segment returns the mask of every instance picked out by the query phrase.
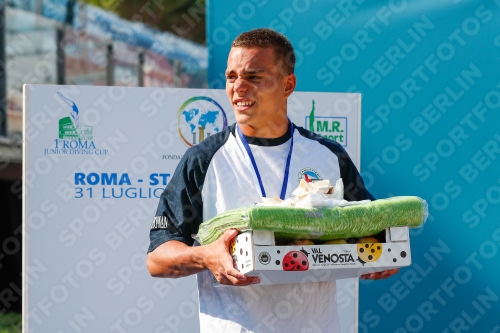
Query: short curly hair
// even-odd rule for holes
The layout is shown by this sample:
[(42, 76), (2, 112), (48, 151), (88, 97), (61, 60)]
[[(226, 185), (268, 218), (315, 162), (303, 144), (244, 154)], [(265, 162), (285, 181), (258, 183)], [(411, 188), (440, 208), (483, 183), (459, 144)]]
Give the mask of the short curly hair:
[(282, 68), (286, 74), (293, 74), (295, 65), (296, 59), (292, 44), (290, 42), (284, 35), (268, 28), (260, 28), (245, 32), (236, 37), (232, 44), (232, 47), (253, 48), (272, 48), (275, 53), (276, 61), (278, 65), (282, 64)]

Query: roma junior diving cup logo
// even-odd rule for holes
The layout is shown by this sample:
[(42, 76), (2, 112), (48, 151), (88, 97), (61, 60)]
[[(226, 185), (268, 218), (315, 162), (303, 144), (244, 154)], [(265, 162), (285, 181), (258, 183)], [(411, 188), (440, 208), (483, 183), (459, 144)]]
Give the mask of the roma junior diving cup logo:
[(57, 92), (57, 94), (68, 106), (66, 109), (69, 115), (60, 119), (59, 121), (58, 136), (54, 141), (54, 146), (49, 148), (44, 148), (44, 155), (106, 155), (108, 151), (107, 149), (97, 149), (93, 140), (93, 128), (82, 124), (80, 118), (80, 110), (75, 102), (61, 92)]
[(219, 132), (227, 126), (227, 117), (222, 107), (214, 100), (205, 96), (197, 96), (189, 99), (182, 104), (178, 111), (178, 132), (180, 137), (187, 146), (190, 147), (197, 144), (209, 136)]
[(326, 138), (337, 142), (344, 147), (348, 146), (347, 145), (347, 117), (342, 117), (320, 116), (315, 115), (315, 102), (313, 99), (312, 104), (312, 109), (309, 116), (306, 116), (306, 120), (305, 125), (306, 129)]
[(59, 119), (59, 138), (65, 140), (93, 140), (93, 131), (91, 126), (81, 125), (79, 117), (80, 112), (75, 102), (70, 99), (62, 94), (61, 92), (57, 92), (60, 98), (71, 108), (69, 111), (70, 116)]

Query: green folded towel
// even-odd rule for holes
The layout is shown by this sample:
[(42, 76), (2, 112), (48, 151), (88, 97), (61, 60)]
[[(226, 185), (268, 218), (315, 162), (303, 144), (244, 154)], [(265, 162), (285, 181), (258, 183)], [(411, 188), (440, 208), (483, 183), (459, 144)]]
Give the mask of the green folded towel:
[(235, 228), (241, 231), (246, 230), (263, 230), (274, 231), (276, 239), (314, 239), (322, 241), (334, 239), (360, 237), (377, 234), (387, 228), (397, 226), (420, 227), (425, 221), (428, 214), (426, 201), (416, 196), (401, 196), (381, 199), (363, 204), (343, 207), (325, 207), (308, 209), (302, 208), (280, 207), (273, 206), (265, 208), (261, 206), (231, 210), (218, 215), (211, 219), (202, 223), (197, 236), (201, 244), (209, 244), (215, 241), (228, 229)]

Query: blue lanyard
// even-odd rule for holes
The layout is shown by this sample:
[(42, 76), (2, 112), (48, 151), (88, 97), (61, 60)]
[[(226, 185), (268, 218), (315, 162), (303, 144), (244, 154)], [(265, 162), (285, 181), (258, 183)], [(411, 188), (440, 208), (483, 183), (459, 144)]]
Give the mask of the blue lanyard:
[[(250, 147), (239, 126), (237, 126), (237, 131), (240, 138), (245, 148), (250, 159), (260, 186), (262, 197), (266, 197), (265, 191), (259, 171), (257, 165)], [(291, 158), (293, 147), (293, 140), (294, 128), (291, 122), (289, 122), (289, 131), (291, 135), (291, 141), (286, 163), (282, 188), (280, 197), (283, 201), (285, 198), (287, 187)]]

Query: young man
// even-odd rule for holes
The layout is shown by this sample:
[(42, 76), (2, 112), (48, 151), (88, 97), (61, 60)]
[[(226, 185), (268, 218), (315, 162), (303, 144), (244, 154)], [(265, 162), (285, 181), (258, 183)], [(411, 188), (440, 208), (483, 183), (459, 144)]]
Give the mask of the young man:
[[(198, 273), (198, 285), (200, 301), (200, 332), (300, 332), (312, 328), (331, 333), (338, 326), (336, 308), (335, 281), (299, 284), (241, 287), (260, 283), (257, 277), (248, 277), (236, 270), (228, 250), (230, 240), (237, 235), (237, 230), (229, 230), (216, 242), (203, 246), (193, 246), (192, 234), (196, 234), (200, 223), (228, 210), (252, 205), (264, 197), (280, 196), (284, 199), (297, 186), (306, 169), (311, 170), (320, 178), (335, 181), (341, 176), (346, 190), (345, 196), (347, 200), (373, 199), (348, 155), (340, 145), (294, 125), (287, 119), (287, 99), (297, 86), (294, 71), (295, 57), (292, 46), (286, 37), (269, 29), (257, 29), (242, 34), (235, 39), (228, 57), (226, 75), (226, 91), (233, 107), (237, 123), (206, 139), (187, 151), (162, 195), (150, 234), (151, 241), (147, 263), (151, 276), (175, 278)], [(368, 278), (383, 278), (395, 274), (396, 270), (364, 276)], [(220, 283), (233, 286), (213, 288), (213, 275)]]

